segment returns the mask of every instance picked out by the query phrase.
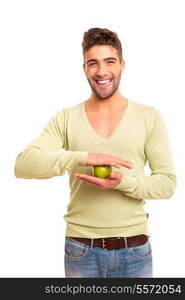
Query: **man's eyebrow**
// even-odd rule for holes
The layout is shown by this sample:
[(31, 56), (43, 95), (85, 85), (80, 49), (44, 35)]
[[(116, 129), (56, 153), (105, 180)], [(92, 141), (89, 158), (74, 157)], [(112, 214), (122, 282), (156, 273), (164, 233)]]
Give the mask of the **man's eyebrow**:
[(105, 61), (110, 60), (118, 61), (117, 60), (117, 58), (113, 57), (109, 57), (104, 59)]
[[(113, 57), (108, 57), (102, 60), (105, 60), (103, 61), (112, 60), (117, 61), (117, 58)], [(95, 59), (90, 59), (86, 61), (87, 64), (91, 62), (96, 62), (99, 60)]]
[(90, 59), (86, 61), (86, 63), (95, 62), (97, 62), (97, 60), (95, 59)]

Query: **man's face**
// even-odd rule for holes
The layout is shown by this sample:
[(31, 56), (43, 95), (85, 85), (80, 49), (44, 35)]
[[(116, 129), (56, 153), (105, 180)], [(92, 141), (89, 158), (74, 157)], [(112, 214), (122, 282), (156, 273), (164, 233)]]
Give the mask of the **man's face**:
[(85, 53), (84, 58), (84, 70), (88, 81), (92, 89), (92, 90), (99, 99), (106, 99), (112, 96), (118, 89), (121, 77), (121, 74), (124, 68), (124, 61), (120, 61), (118, 54), (116, 49), (110, 46), (102, 45), (97, 45), (92, 47)]

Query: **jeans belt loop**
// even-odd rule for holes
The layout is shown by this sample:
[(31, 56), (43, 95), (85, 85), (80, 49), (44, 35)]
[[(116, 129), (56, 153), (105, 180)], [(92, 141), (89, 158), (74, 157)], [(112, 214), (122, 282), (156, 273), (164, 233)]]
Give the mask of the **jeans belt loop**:
[(92, 250), (93, 246), (94, 238), (92, 238), (91, 241), (90, 250)]
[(102, 238), (102, 244), (103, 250), (109, 250), (104, 247), (106, 247), (105, 244), (105, 240), (106, 239)]
[(128, 248), (127, 237), (124, 237), (125, 247), (127, 250)]

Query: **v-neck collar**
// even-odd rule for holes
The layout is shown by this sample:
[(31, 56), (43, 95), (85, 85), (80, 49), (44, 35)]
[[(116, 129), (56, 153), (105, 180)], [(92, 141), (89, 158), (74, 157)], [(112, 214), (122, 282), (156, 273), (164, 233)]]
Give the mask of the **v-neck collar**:
[(87, 116), (85, 108), (85, 101), (81, 103), (82, 112), (83, 118), (87, 127), (91, 133), (92, 134), (93, 134), (95, 138), (102, 142), (106, 143), (111, 140), (111, 139), (117, 135), (120, 129), (120, 128), (126, 120), (127, 119), (131, 104), (131, 102), (127, 97), (128, 103), (127, 101), (127, 106), (118, 124), (114, 130), (107, 138), (103, 138), (96, 133), (96, 132), (90, 123)]

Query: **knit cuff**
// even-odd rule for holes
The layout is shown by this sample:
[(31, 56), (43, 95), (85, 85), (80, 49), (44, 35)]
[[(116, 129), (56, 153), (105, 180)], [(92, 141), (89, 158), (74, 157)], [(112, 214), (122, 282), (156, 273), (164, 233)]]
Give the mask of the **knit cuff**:
[(88, 152), (74, 151), (68, 151), (72, 153), (72, 158), (71, 165), (83, 165), (85, 166), (87, 160), (88, 154)]
[(125, 174), (122, 180), (122, 181), (114, 188), (123, 192), (132, 193), (136, 190), (137, 186), (137, 178), (134, 176), (125, 176)]

